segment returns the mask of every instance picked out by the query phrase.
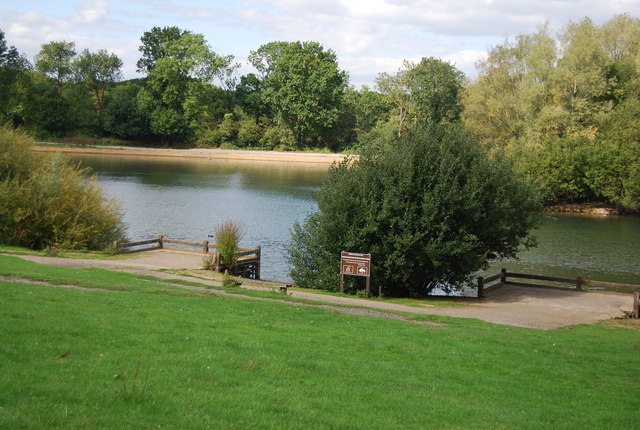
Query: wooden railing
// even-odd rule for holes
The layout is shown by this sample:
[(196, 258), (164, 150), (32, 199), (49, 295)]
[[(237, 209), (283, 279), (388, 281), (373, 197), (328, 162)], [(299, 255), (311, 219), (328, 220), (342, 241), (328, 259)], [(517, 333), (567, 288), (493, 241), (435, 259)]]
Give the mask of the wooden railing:
[[(166, 238), (161, 235), (154, 239), (131, 242), (121, 242), (117, 241), (112, 244), (117, 253), (131, 253), (148, 251), (161, 249), (196, 252), (201, 253), (206, 256), (211, 256), (212, 260), (212, 265), (215, 271), (220, 272), (229, 269), (221, 265), (219, 253), (215, 251), (217, 245), (210, 243), (206, 240), (202, 242), (193, 242)], [(260, 279), (261, 246), (251, 248), (238, 248), (238, 261), (234, 268), (232, 268), (233, 274), (256, 279)], [(180, 245), (178, 246), (166, 246), (168, 245)]]
[[(630, 290), (635, 291), (634, 297), (633, 314), (635, 318), (640, 318), (640, 285), (599, 281), (583, 279), (580, 275), (575, 278), (567, 278), (527, 274), (508, 272), (503, 268), (500, 273), (487, 277), (477, 277), (478, 298), (483, 298), (486, 292), (500, 287), (505, 285), (568, 290), (581, 291), (586, 287), (597, 287), (618, 290)], [(542, 281), (565, 284), (563, 286), (524, 282), (512, 281), (508, 278), (533, 280), (534, 281)]]

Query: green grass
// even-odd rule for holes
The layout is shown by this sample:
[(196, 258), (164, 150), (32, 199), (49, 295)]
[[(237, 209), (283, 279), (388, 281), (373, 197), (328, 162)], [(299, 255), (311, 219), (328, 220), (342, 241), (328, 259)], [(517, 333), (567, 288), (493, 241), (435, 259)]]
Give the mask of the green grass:
[(640, 381), (640, 325), (622, 320), (553, 331), (514, 328), (464, 319), (446, 319), (448, 325), (434, 326), (370, 317), (348, 315), (310, 307), (230, 297), (194, 294), (158, 294), (168, 287), (129, 275), (102, 271), (55, 268), (0, 258), (0, 271), (33, 278), (46, 269), (49, 280), (88, 286), (120, 281), (128, 293), (72, 290), (0, 281), (0, 428), (306, 428), (527, 428), (636, 429), (640, 404), (637, 388)]

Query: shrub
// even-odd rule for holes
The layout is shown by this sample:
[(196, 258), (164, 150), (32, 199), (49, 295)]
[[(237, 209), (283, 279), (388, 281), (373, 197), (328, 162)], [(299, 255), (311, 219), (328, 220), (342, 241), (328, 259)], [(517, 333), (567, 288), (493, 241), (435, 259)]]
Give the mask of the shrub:
[(259, 146), (263, 133), (262, 127), (258, 124), (252, 119), (240, 121), (237, 139), (238, 146), (243, 147), (252, 147)]
[(231, 270), (234, 268), (238, 260), (238, 249), (239, 243), (244, 233), (245, 229), (243, 225), (232, 220), (228, 220), (217, 225), (214, 231), (216, 242), (216, 249), (220, 256), (220, 264), (225, 268)]
[(67, 249), (85, 249), (98, 250), (106, 248), (114, 241), (124, 238), (124, 228), (121, 211), (114, 200), (106, 200), (94, 177), (87, 177), (87, 170), (73, 165), (60, 155), (39, 156), (31, 151), (32, 140), (23, 133), (5, 127), (0, 129), (0, 242), (37, 249), (51, 247)]
[(357, 160), (349, 160), (333, 166), (318, 195), (318, 212), (311, 214), (302, 225), (295, 225), (288, 252), (292, 279), (301, 287), (337, 290), (339, 283), (338, 267), (341, 251), (372, 253), (372, 289), (382, 288), (383, 294), (401, 296), (427, 294), (437, 280), (455, 284), (468, 280), (471, 273), (486, 266), (490, 258), (514, 257), (521, 246), (533, 245), (529, 233), (536, 221), (537, 198), (532, 189), (514, 173), (510, 164), (499, 156), (493, 155), (459, 125), (442, 125), (414, 131), (395, 143), (364, 154)]

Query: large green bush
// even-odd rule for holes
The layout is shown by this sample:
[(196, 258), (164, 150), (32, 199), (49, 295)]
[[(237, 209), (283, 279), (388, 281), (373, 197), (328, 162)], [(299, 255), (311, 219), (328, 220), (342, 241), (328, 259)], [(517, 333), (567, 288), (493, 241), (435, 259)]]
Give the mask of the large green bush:
[(122, 239), (124, 230), (121, 211), (115, 202), (107, 200), (93, 178), (87, 176), (86, 170), (78, 168), (59, 155), (40, 156), (31, 151), (32, 139), (20, 132), (4, 126), (0, 131), (0, 243), (39, 249), (49, 246), (56, 246), (66, 249), (105, 249), (115, 240)]
[(411, 132), (408, 136), (375, 152), (363, 154), (358, 160), (348, 160), (334, 166), (318, 195), (318, 212), (311, 214), (302, 225), (294, 226), (288, 261), (292, 264), (291, 277), (302, 287), (336, 290), (339, 284), (339, 260), (341, 251), (372, 253), (373, 290), (381, 288), (385, 295), (422, 295), (428, 293), (437, 281), (456, 283), (467, 280), (471, 273), (486, 266), (488, 259), (515, 256), (520, 247), (533, 244), (529, 234), (536, 221), (537, 198), (532, 189), (514, 173), (510, 163), (496, 154), (492, 154), (459, 125), (440, 125)]

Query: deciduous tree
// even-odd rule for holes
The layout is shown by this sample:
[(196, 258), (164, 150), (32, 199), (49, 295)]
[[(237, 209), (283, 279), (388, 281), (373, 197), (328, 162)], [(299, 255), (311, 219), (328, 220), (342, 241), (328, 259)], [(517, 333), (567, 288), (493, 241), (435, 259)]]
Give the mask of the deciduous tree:
[(92, 92), (96, 105), (96, 110), (100, 116), (104, 108), (108, 91), (115, 83), (122, 79), (122, 73), (121, 69), (123, 65), (122, 60), (114, 54), (102, 49), (95, 53), (85, 50), (75, 58), (72, 64), (76, 80), (86, 85), (88, 89)]
[(250, 58), (253, 64), (264, 76), (262, 84), (262, 97), (277, 119), (285, 124), (294, 134), (298, 145), (303, 146), (307, 145), (318, 146), (331, 140), (331, 129), (338, 123), (342, 99), (347, 83), (347, 74), (339, 69), (335, 53), (331, 50), (325, 50), (318, 42), (272, 42), (251, 53)]
[(58, 41), (43, 44), (40, 51), (35, 58), (35, 64), (36, 70), (46, 75), (55, 80), (58, 93), (62, 95), (62, 90), (63, 84), (69, 80), (72, 76), (73, 71), (72, 66), (72, 60), (76, 54), (74, 42)]
[(492, 154), (458, 124), (442, 123), (427, 128), (413, 129), (397, 143), (365, 154), (356, 160), (347, 160), (332, 168), (318, 195), (318, 211), (309, 216), (303, 224), (294, 226), (289, 252), (292, 278), (299, 286), (337, 291), (339, 283), (338, 266), (341, 251), (371, 253), (373, 286), (387, 295), (423, 295), (428, 293), (438, 281), (457, 283), (465, 281), (472, 272), (485, 267), (490, 258), (514, 257), (521, 245), (530, 245), (530, 230), (535, 224), (536, 197), (534, 191), (513, 171), (510, 162)]

